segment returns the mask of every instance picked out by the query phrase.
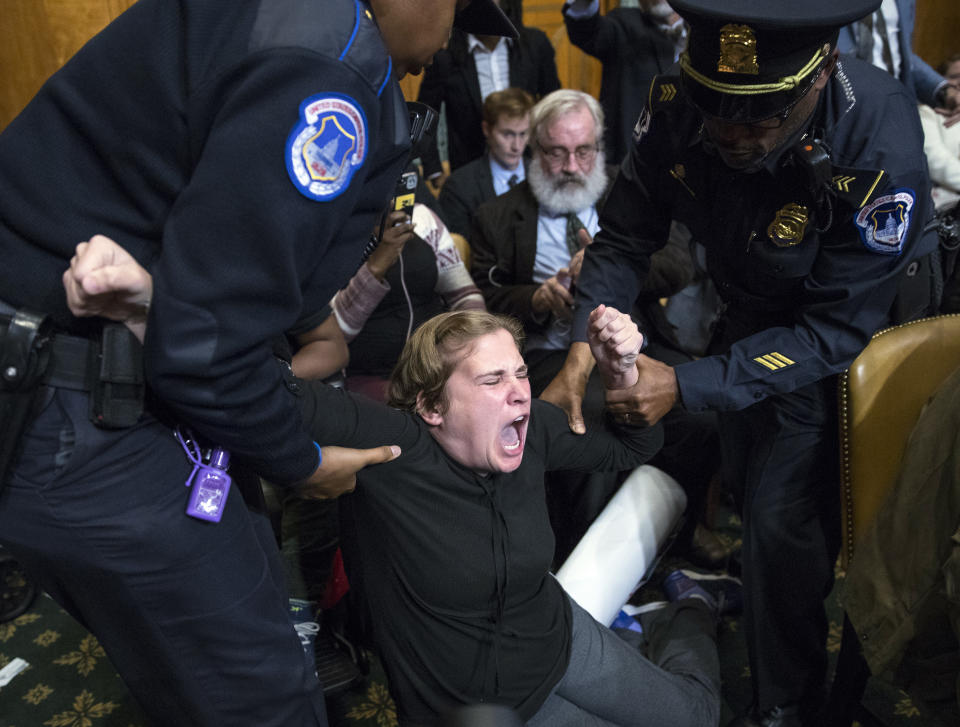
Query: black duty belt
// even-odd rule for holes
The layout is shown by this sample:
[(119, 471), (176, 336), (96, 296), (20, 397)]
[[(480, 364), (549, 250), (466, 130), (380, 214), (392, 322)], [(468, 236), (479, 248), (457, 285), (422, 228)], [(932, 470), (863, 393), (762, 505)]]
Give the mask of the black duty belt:
[(90, 393), (90, 419), (98, 426), (106, 428), (125, 428), (136, 423), (143, 411), (144, 377), (141, 345), (127, 329), (119, 323), (107, 322), (91, 337), (80, 337), (52, 331), (47, 318), (42, 314), (22, 310), (12, 315), (0, 313), (0, 359), (14, 376), (7, 376), (6, 391), (16, 392), (21, 387), (19, 372), (29, 369), (35, 371), (30, 388), (40, 385)]
[(132, 334), (120, 324), (106, 323), (96, 337), (84, 338), (53, 332), (49, 317), (40, 312), (23, 309), (15, 311), (0, 300), (0, 489), (4, 484), (18, 455), (21, 438), (35, 415), (35, 404), (41, 400), (39, 393), (44, 386), (89, 392), (89, 418), (96, 426), (111, 429), (131, 427), (138, 422), (143, 411), (144, 383), (141, 346)]
[(79, 391), (91, 391), (91, 382), (96, 379), (97, 353), (97, 341), (90, 339), (56, 333), (49, 344), (50, 359), (45, 372), (39, 381), (45, 385)]

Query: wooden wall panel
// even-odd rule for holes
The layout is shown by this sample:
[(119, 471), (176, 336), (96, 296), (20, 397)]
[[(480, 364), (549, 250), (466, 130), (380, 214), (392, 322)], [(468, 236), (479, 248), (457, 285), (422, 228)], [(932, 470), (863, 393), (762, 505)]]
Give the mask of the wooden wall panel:
[[(563, 22), (561, 9), (563, 4), (562, 0), (523, 0), (523, 20), (525, 25), (539, 28), (546, 33), (555, 50), (559, 78), (562, 86), (566, 88), (573, 88), (597, 95), (600, 88), (601, 64), (597, 61), (570, 44)], [(422, 75), (410, 76), (400, 81), (406, 99), (415, 100), (422, 79)], [(616, 7), (616, 0), (601, 0), (601, 8)]]
[(405, 99), (412, 101), (416, 100), (423, 74), (422, 73), (415, 76), (408, 75), (400, 81), (401, 88)]
[[(561, 10), (563, 3), (558, 0), (523, 0), (523, 18), (526, 25), (538, 27), (546, 33), (555, 49), (558, 73), (562, 87), (581, 90), (596, 96), (600, 90), (601, 64), (572, 45), (569, 41), (564, 24)], [(601, 7), (614, 6), (609, 0), (602, 0)]]
[(34, 95), (46, 79), (58, 69), (91, 37), (131, 5), (134, 0), (0, 0), (0, 129), (4, 128)]
[(935, 68), (947, 58), (960, 52), (960, 2), (956, 0), (917, 0), (916, 25), (913, 41), (915, 52)]
[[(6, 126), (36, 92), (45, 80), (79, 49), (85, 41), (132, 4), (133, 0), (0, 0), (0, 129)], [(564, 87), (580, 89), (595, 95), (599, 92), (600, 64), (570, 45), (562, 21), (562, 0), (524, 0), (524, 23), (544, 29), (554, 46), (561, 83)], [(954, 52), (960, 52), (960, 3), (956, 0), (917, 0), (917, 17), (914, 46), (918, 54), (934, 67)], [(411, 76), (400, 82), (406, 97), (411, 100), (416, 98), (422, 76)], [(601, 8), (616, 7), (617, 0), (601, 0)]]

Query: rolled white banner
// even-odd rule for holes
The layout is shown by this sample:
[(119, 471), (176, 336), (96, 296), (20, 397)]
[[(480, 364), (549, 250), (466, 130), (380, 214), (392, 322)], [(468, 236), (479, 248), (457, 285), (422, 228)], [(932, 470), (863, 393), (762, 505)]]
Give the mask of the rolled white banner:
[(0, 687), (4, 687), (15, 677), (23, 671), (29, 666), (28, 662), (19, 657), (15, 657), (5, 666), (0, 671)]
[(570, 596), (599, 622), (609, 626), (613, 621), (657, 556), (660, 547), (673, 530), (686, 507), (686, 495), (675, 479), (652, 465), (643, 465), (632, 472), (595, 521), (557, 573), (557, 578)]

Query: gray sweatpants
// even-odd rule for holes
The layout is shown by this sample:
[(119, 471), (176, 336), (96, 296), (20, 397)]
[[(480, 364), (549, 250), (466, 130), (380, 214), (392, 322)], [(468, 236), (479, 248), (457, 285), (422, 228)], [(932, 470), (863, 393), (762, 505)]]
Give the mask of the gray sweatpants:
[(623, 631), (625, 638), (599, 623), (571, 599), (573, 630), (570, 662), (564, 676), (533, 718), (526, 723), (528, 727), (570, 727), (647, 725), (659, 727), (713, 727), (720, 722), (720, 676), (713, 615), (698, 599), (684, 599), (642, 617), (643, 635)]

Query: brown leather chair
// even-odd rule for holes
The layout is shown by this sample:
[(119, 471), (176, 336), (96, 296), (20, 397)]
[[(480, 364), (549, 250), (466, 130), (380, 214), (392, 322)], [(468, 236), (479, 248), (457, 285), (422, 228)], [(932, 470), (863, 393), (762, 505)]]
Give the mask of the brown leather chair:
[[(867, 346), (840, 379), (839, 404), (840, 408), (842, 537), (841, 564), (845, 570), (855, 554), (856, 546), (870, 525), (897, 478), (907, 442), (924, 406), (945, 379), (960, 366), (960, 313), (927, 318), (883, 330), (875, 334)], [(860, 702), (870, 673), (860, 652), (859, 641), (849, 619), (845, 617), (840, 652), (827, 711), (828, 723), (832, 727), (850, 724), (855, 719), (865, 726), (881, 724)]]
[(875, 334), (869, 344), (840, 379), (840, 416), (843, 540), (841, 563), (845, 569), (854, 553), (856, 544), (875, 516), (881, 504), (897, 478), (906, 443), (924, 405), (939, 386), (960, 364), (960, 313), (927, 318), (883, 330)]

